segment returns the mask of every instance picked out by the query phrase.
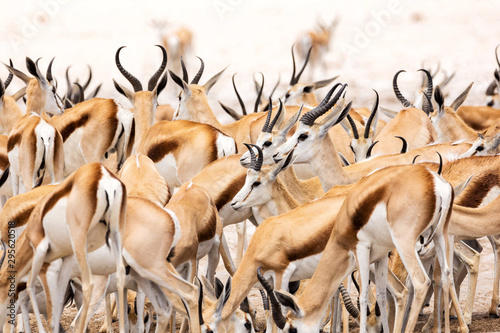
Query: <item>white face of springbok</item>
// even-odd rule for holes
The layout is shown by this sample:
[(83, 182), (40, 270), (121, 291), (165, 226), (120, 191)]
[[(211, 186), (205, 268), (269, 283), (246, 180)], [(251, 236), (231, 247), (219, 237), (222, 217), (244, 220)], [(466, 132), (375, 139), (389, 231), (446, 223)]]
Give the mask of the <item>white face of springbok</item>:
[[(303, 115), (295, 132), (285, 143), (278, 148), (273, 156), (274, 161), (278, 162), (285, 158), (294, 149), (296, 157), (295, 163), (308, 163), (318, 154), (321, 149), (321, 145), (317, 143), (325, 138), (330, 128), (341, 121), (347, 114), (351, 108), (352, 102), (343, 108), (343, 99), (339, 102), (340, 96), (347, 85), (343, 86), (332, 100), (328, 101), (333, 91), (338, 86), (336, 84), (322, 102), (314, 109)], [(316, 119), (327, 112), (334, 104), (337, 104), (332, 112), (326, 116), (320, 123), (315, 122)]]
[[(289, 154), (287, 158), (272, 166), (264, 169), (262, 169), (262, 160), (263, 152), (258, 146), (245, 144), (247, 147), (252, 158), (252, 161), (247, 172), (247, 176), (244, 185), (241, 189), (235, 196), (231, 203), (231, 207), (236, 210), (240, 210), (265, 204), (273, 199), (273, 186), (279, 173), (280, 172), (292, 164), (293, 153)], [(252, 147), (256, 149), (258, 153), (257, 158), (252, 149)]]
[(365, 160), (370, 157), (370, 148), (373, 144), (373, 138), (375, 134), (377, 125), (378, 115), (377, 110), (378, 112), (379, 97), (378, 93), (374, 90), (376, 94), (376, 99), (374, 104), (369, 118), (366, 123), (365, 130), (362, 137), (359, 134), (358, 129), (355, 122), (349, 114), (346, 117), (349, 127), (346, 123), (345, 119), (341, 124), (344, 129), (351, 138), (351, 142), (350, 147), (354, 154), (355, 160), (356, 163)]

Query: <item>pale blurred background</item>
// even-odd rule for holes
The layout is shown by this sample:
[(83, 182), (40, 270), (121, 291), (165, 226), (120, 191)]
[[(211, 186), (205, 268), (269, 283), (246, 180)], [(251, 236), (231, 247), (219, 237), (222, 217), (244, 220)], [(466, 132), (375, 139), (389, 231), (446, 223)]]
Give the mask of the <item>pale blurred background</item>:
[[(493, 49), (500, 43), (500, 1), (424, 1), (395, 0), (387, 1), (282, 1), (246, 0), (162, 1), (34, 0), (18, 2), (3, 0), (0, 16), (0, 61), (7, 62), (11, 57), (16, 67), (25, 70), (25, 55), (34, 58), (43, 57), (41, 63), (44, 71), (50, 58), (56, 56), (53, 71), (59, 82), (58, 90), (62, 95), (66, 90), (63, 76), (67, 66), (72, 65), (71, 77), (86, 80), (88, 63), (92, 66), (94, 77), (91, 88), (102, 82), (103, 88), (98, 96), (116, 98), (129, 105), (114, 89), (111, 78), (115, 78), (123, 84), (128, 84), (118, 71), (114, 63), (114, 56), (118, 46), (127, 45), (121, 56), (123, 66), (139, 78), (145, 84), (160, 62), (161, 54), (153, 45), (161, 42), (159, 30), (151, 24), (152, 20), (166, 20), (165, 34), (183, 25), (193, 32), (193, 52), (185, 56), (192, 78), (200, 66), (196, 54), (205, 60), (206, 68), (201, 84), (225, 66), (230, 65), (209, 96), (212, 108), (226, 121), (216, 100), (237, 108), (237, 104), (231, 85), (231, 74), (238, 72), (237, 80), (242, 96), (250, 106), (255, 96), (251, 77), (260, 71), (265, 74), (267, 92), (281, 74), (281, 85), (277, 92), (282, 95), (290, 78), (292, 68), (290, 48), (300, 34), (313, 28), (318, 18), (327, 24), (337, 17), (340, 22), (331, 41), (329, 52), (324, 59), (327, 65), (326, 71), (306, 69), (301, 82), (309, 79), (320, 80), (340, 74), (339, 81), (349, 83), (349, 97), (354, 100), (354, 106), (370, 105), (373, 98), (372, 88), (377, 89), (381, 96), (381, 105), (395, 109), (400, 108), (392, 91), (392, 76), (402, 68), (409, 72), (400, 76), (400, 87), (410, 100), (420, 83), (421, 74), (416, 72), (425, 60), (426, 67), (436, 68), (438, 61), (446, 72), (458, 72), (448, 88), (450, 92), (448, 103), (471, 82), (476, 82), (466, 104), (483, 104), (485, 89), (492, 79), (496, 63)], [(177, 106), (175, 83), (170, 79), (166, 90), (159, 101)], [(12, 93), (22, 83), (16, 79), (8, 91)], [(0, 68), (0, 76), (4, 81), (8, 73), (4, 68)]]

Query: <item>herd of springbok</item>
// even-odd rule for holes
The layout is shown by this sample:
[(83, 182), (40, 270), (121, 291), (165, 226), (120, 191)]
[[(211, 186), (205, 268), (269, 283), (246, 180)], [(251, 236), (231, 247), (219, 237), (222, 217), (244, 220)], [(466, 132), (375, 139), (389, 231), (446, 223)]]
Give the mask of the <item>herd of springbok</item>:
[[(444, 92), (453, 75), (434, 85), (438, 70), (419, 69), (425, 79), (413, 102), (405, 98), (396, 83), (403, 70), (394, 75), (393, 90), (404, 108), (397, 112), (379, 108), (379, 93), (373, 90), (373, 106), (363, 107), (346, 97), (348, 83), (335, 83), (337, 77), (314, 82), (299, 82), (309, 60), (321, 66), (335, 22), (300, 38), (296, 45), (304, 62), (298, 73), (292, 45), (293, 72), (288, 89), (278, 98), (273, 98), (277, 86), (265, 97), (263, 81), (255, 84), (258, 96), (249, 114), (232, 78), (242, 114), (220, 103), (236, 121), (221, 125), (206, 98), (226, 69), (200, 84), (205, 65), (200, 57), (200, 68), (191, 80), (181, 52), (189, 48), (191, 33), (185, 42), (182, 34), (150, 51), (162, 53), (162, 61), (143, 89), (143, 83), (123, 67), (121, 60), (127, 49), (121, 46), (114, 55), (117, 68), (130, 85), (113, 80), (116, 90), (131, 102), (131, 109), (110, 98), (96, 98), (100, 87), (87, 92), (92, 74), (84, 84), (72, 83), (66, 70), (67, 93), (57, 93), (57, 81), (52, 74), (53, 58), (44, 71), (39, 61), (26, 58), (27, 75), (11, 62), (5, 65), (11, 74), (0, 82), (0, 193), (3, 207), (0, 212), (1, 257), (0, 262), (0, 332), (30, 332), (29, 313), (35, 314), (37, 331), (62, 332), (61, 317), (70, 303), (79, 308), (70, 329), (83, 333), (104, 298), (106, 315), (101, 332), (112, 332), (112, 318), (118, 318), (120, 332), (149, 332), (152, 324), (157, 332), (176, 331), (176, 313), (180, 318), (180, 330), (194, 332), (348, 332), (359, 325), (360, 332), (414, 332), (421, 309), (429, 305), (434, 310), (423, 329), (450, 332), (450, 315), (456, 315), (460, 332), (467, 332), (471, 322), (481, 249), (477, 239), (488, 236), (495, 255), (495, 274), (489, 315), (498, 318), (500, 265), (500, 172), (500, 60), (495, 49), (498, 68), (487, 91), (487, 106), (463, 106), (472, 84), (451, 102)], [(179, 87), (178, 106), (158, 105), (158, 98), (170, 78)], [(233, 262), (223, 228), (238, 223), (238, 251)], [(220, 256), (230, 277), (223, 283), (215, 276)], [(461, 306), (458, 298), (461, 282), (468, 276), (466, 307)], [(10, 96), (6, 91), (15, 75), (26, 85)], [(258, 228), (245, 247), (246, 219)], [(167, 51), (179, 65), (179, 72), (167, 70)], [(314, 90), (329, 86), (327, 95), (318, 103)], [(259, 289), (262, 303), (248, 297), (253, 287)], [(198, 272), (200, 259), (207, 260), (206, 272)]]

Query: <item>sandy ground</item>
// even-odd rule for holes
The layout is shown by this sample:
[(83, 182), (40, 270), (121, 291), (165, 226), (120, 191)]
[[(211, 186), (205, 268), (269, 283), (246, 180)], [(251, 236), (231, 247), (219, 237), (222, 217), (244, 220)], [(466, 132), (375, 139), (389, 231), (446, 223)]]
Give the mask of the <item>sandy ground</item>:
[[(256, 0), (163, 1), (31, 0), (22, 2), (2, 1), (0, 15), (0, 61), (7, 62), (11, 57), (16, 67), (25, 70), (24, 57), (41, 58), (43, 69), (52, 57), (56, 56), (53, 72), (59, 83), (59, 93), (65, 93), (64, 71), (70, 64), (72, 78), (86, 79), (87, 64), (91, 64), (94, 74), (93, 88), (102, 81), (103, 87), (99, 96), (116, 98), (126, 105), (131, 105), (114, 90), (111, 79), (115, 78), (123, 84), (128, 84), (117, 70), (113, 60), (116, 49), (124, 44), (128, 46), (122, 53), (122, 64), (145, 83), (159, 64), (160, 52), (153, 45), (159, 43), (159, 32), (150, 24), (153, 19), (166, 19), (168, 23), (165, 31), (169, 32), (180, 26), (190, 27), (194, 35), (193, 51), (186, 58), (192, 77), (198, 68), (197, 54), (205, 60), (206, 70), (201, 83), (229, 64), (227, 71), (209, 95), (209, 103), (223, 122), (231, 120), (220, 109), (217, 100), (238, 109), (229, 77), (238, 72), (237, 81), (244, 99), (249, 106), (255, 97), (251, 76), (260, 71), (265, 74), (267, 90), (281, 76), (281, 83), (277, 94), (283, 94), (291, 74), (290, 48), (300, 34), (312, 27), (318, 17), (327, 23), (338, 17), (340, 22), (329, 51), (325, 58), (325, 68), (305, 71), (303, 80), (320, 80), (340, 74), (339, 81), (349, 83), (348, 98), (354, 99), (354, 107), (371, 105), (374, 88), (380, 93), (382, 106), (399, 109), (391, 84), (394, 73), (402, 68), (409, 72), (400, 76), (400, 88), (410, 100), (420, 83), (420, 75), (416, 71), (423, 63), (434, 68), (438, 61), (448, 73), (456, 71), (456, 76), (449, 87), (450, 100), (471, 82), (476, 82), (466, 104), (475, 105), (484, 103), (484, 91), (492, 79), (495, 66), (494, 48), (500, 41), (499, 1), (436, 0), (415, 1), (403, 0), (379, 1), (272, 1)], [(471, 332), (500, 332), (500, 320), (486, 318), (492, 289), (493, 257), (489, 245), (485, 245)], [(175, 96), (176, 88), (171, 79), (159, 102), (177, 105)], [(7, 92), (11, 94), (22, 85), (16, 78)], [(92, 322), (91, 331), (95, 333), (98, 321), (102, 321), (102, 314)], [(0, 67), (0, 77), (5, 80), (8, 70)], [(69, 311), (65, 318), (65, 328), (74, 313)], [(261, 304), (257, 298), (252, 298), (253, 304)], [(218, 274), (226, 279), (221, 267)], [(229, 229), (228, 234), (234, 235), (234, 229)], [(234, 247), (234, 237), (229, 237)]]

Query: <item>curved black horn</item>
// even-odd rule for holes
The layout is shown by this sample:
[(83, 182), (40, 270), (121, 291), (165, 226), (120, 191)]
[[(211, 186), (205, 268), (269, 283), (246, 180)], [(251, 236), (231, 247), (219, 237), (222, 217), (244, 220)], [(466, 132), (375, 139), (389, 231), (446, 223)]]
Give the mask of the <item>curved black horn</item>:
[(379, 95), (377, 91), (375, 89), (374, 91), (376, 95), (376, 99), (374, 104), (370, 115), (366, 125), (365, 127), (364, 138), (367, 139), (369, 138), (370, 131), (371, 125), (375, 117), (376, 113), (378, 109), (379, 101)]
[(357, 140), (359, 139), (359, 136), (357, 128), (355, 123), (352, 117), (348, 114), (346, 117), (348, 121), (351, 126), (354, 138)]
[(495, 79), (494, 81), (491, 82), (486, 91), (486, 96), (492, 96), (496, 95), (495, 91), (497, 87), (497, 83)]
[(269, 99), (268, 108), (268, 112), (265, 123), (264, 124), (262, 130), (262, 132), (271, 133), (271, 129), (269, 129), (269, 126), (272, 114), (272, 101), (270, 97)]
[(46, 78), (48, 82), (52, 82), (53, 81), (52, 70), (52, 65), (55, 58), (56, 57), (53, 57), (48, 66), (46, 74)]
[(266, 279), (262, 276), (261, 271), (261, 266), (257, 270), (257, 276), (259, 281), (266, 291), (271, 304), (272, 315), (273, 319), (276, 324), (281, 330), (285, 327), (286, 323), (286, 319), (283, 315), (281, 309), (281, 304), (277, 300), (274, 294), (273, 289)]
[[(254, 105), (254, 113), (257, 113), (261, 98), (264, 86), (264, 77), (263, 73), (259, 72), (261, 74), (262, 78), (262, 82)], [(271, 96), (270, 97), (271, 99)], [(272, 109), (272, 106), (271, 107)]]
[(204, 294), (203, 293), (203, 286), (201, 282), (197, 276), (196, 279), (198, 281), (199, 289), (198, 307), (199, 323), (200, 325), (204, 325), (204, 321), (202, 313), (202, 309), (203, 299)]
[(201, 62), (199, 71), (197, 73), (193, 79), (191, 83), (192, 84), (198, 84), (200, 80), (204, 70), (204, 64), (203, 60), (199, 57), (197, 57), (200, 61)]
[(414, 107), (401, 93), (397, 85), (397, 79), (400, 73), (405, 72), (407, 72), (404, 70), (399, 70), (395, 75), (393, 79), (393, 89), (398, 99), (403, 105), (405, 108)]
[(412, 164), (415, 164), (418, 157), (422, 156), (421, 155), (418, 155), (414, 156), (414, 157), (412, 161)]
[(262, 167), (263, 161), (263, 156), (262, 149), (258, 146), (254, 144), (251, 144), (251, 146), (257, 149), (258, 153), (257, 160), (253, 168), (256, 171), (260, 171)]
[(329, 92), (323, 101), (316, 107), (302, 116), (300, 121), (306, 125), (312, 126), (312, 125), (316, 119), (328, 111), (340, 98), (344, 90), (347, 86), (347, 84), (344, 84), (334, 97), (329, 101), (327, 99), (340, 84), (341, 83), (337, 83)]
[[(281, 113), (283, 109), (283, 104), (280, 98), (279, 100), (279, 104), (278, 111), (273, 119), (270, 124), (268, 128), (269, 133), (272, 131), (276, 123), (278, 118), (279, 118)], [(270, 105), (272, 105), (271, 102), (270, 100)]]
[(294, 49), (294, 45), (293, 43), (291, 50), (292, 56), (293, 68), (292, 75), (290, 81), (290, 86), (292, 86), (296, 83), (295, 78), (296, 66), (295, 62)]
[(89, 70), (89, 75), (87, 80), (83, 86), (83, 89), (86, 90), (90, 84), (90, 83), (92, 79), (92, 70), (90, 66), (91, 65), (87, 65)]
[(439, 175), (443, 174), (442, 173), (443, 164), (443, 160), (441, 155), (440, 153), (436, 151), (437, 155), (438, 153), (439, 161), (439, 167), (437, 173)]
[(399, 136), (394, 136), (397, 138), (401, 140), (402, 142), (402, 148), (400, 152), (401, 153), (406, 153), (407, 151), (408, 146), (407, 142), (403, 137)]
[(70, 100), (72, 100), (72, 87), (73, 89), (69, 75), (69, 71), (71, 67), (72, 66), (68, 66), (66, 70), (65, 76), (66, 80), (67, 88), (68, 89), (66, 94), (66, 98)]
[(379, 141), (376, 141), (372, 143), (369, 148), (366, 154), (366, 157), (367, 159), (371, 157), (372, 152), (373, 148)]
[(252, 148), (251, 144), (243, 143), (247, 148), (249, 151), (251, 158), (251, 162), (249, 167), (250, 169), (254, 169), (254, 165), (256, 164), (256, 156)]
[(153, 91), (159, 79), (163, 73), (166, 67), (167, 63), (167, 53), (164, 47), (160, 45), (154, 45), (160, 48), (162, 52), (162, 62), (160, 66), (150, 79), (148, 83), (148, 89), (149, 91)]
[(353, 305), (352, 300), (348, 292), (342, 283), (341, 285), (340, 283), (339, 289), (346, 308), (350, 315), (354, 318), (358, 318), (359, 316), (359, 310)]
[[(13, 78), (13, 74), (10, 70), (7, 78), (4, 83), (4, 88), (7, 89), (11, 82)], [(11, 59), (9, 59), (10, 67), (13, 67), (13, 63)]]
[(74, 98), (73, 102), (76, 104), (80, 103), (85, 100), (84, 97), (84, 89), (78, 82), (74, 82), (78, 89), (78, 93)]
[(239, 103), (242, 110), (243, 115), (247, 115), (247, 112), (243, 101), (236, 87), (235, 81), (234, 77), (235, 79), (236, 72), (234, 75), (233, 73), (232, 79), (233, 87), (237, 97)]
[(295, 82), (294, 84), (299, 82), (300, 77), (305, 69), (306, 66), (309, 60), (309, 59), (313, 46), (311, 46), (307, 54), (302, 68), (295, 78), (294, 80)]
[(183, 60), (183, 58), (181, 55), (180, 59), (182, 70), (183, 76), (183, 80), (187, 83), (189, 82), (187, 69), (186, 68), (185, 64)]
[(123, 68), (120, 62), (119, 56), (121, 50), (126, 46), (121, 46), (117, 51), (115, 57), (115, 62), (118, 69), (125, 78), (132, 84), (134, 91), (135, 92), (142, 91), (142, 86), (139, 80), (134, 76)]
[(500, 69), (500, 63), (498, 55), (498, 49), (500, 46), (500, 44), (496, 46), (495, 51), (495, 55), (497, 63), (497, 64), (499, 67)]
[(424, 69), (420, 69), (417, 71), (421, 71), (425, 73), (427, 77), (427, 90), (423, 94), (429, 98), (423, 98), (422, 108), (424, 112), (428, 115), (432, 112), (432, 103), (428, 101), (430, 101), (432, 97), (433, 87), (432, 75), (431, 74), (428, 70)]

